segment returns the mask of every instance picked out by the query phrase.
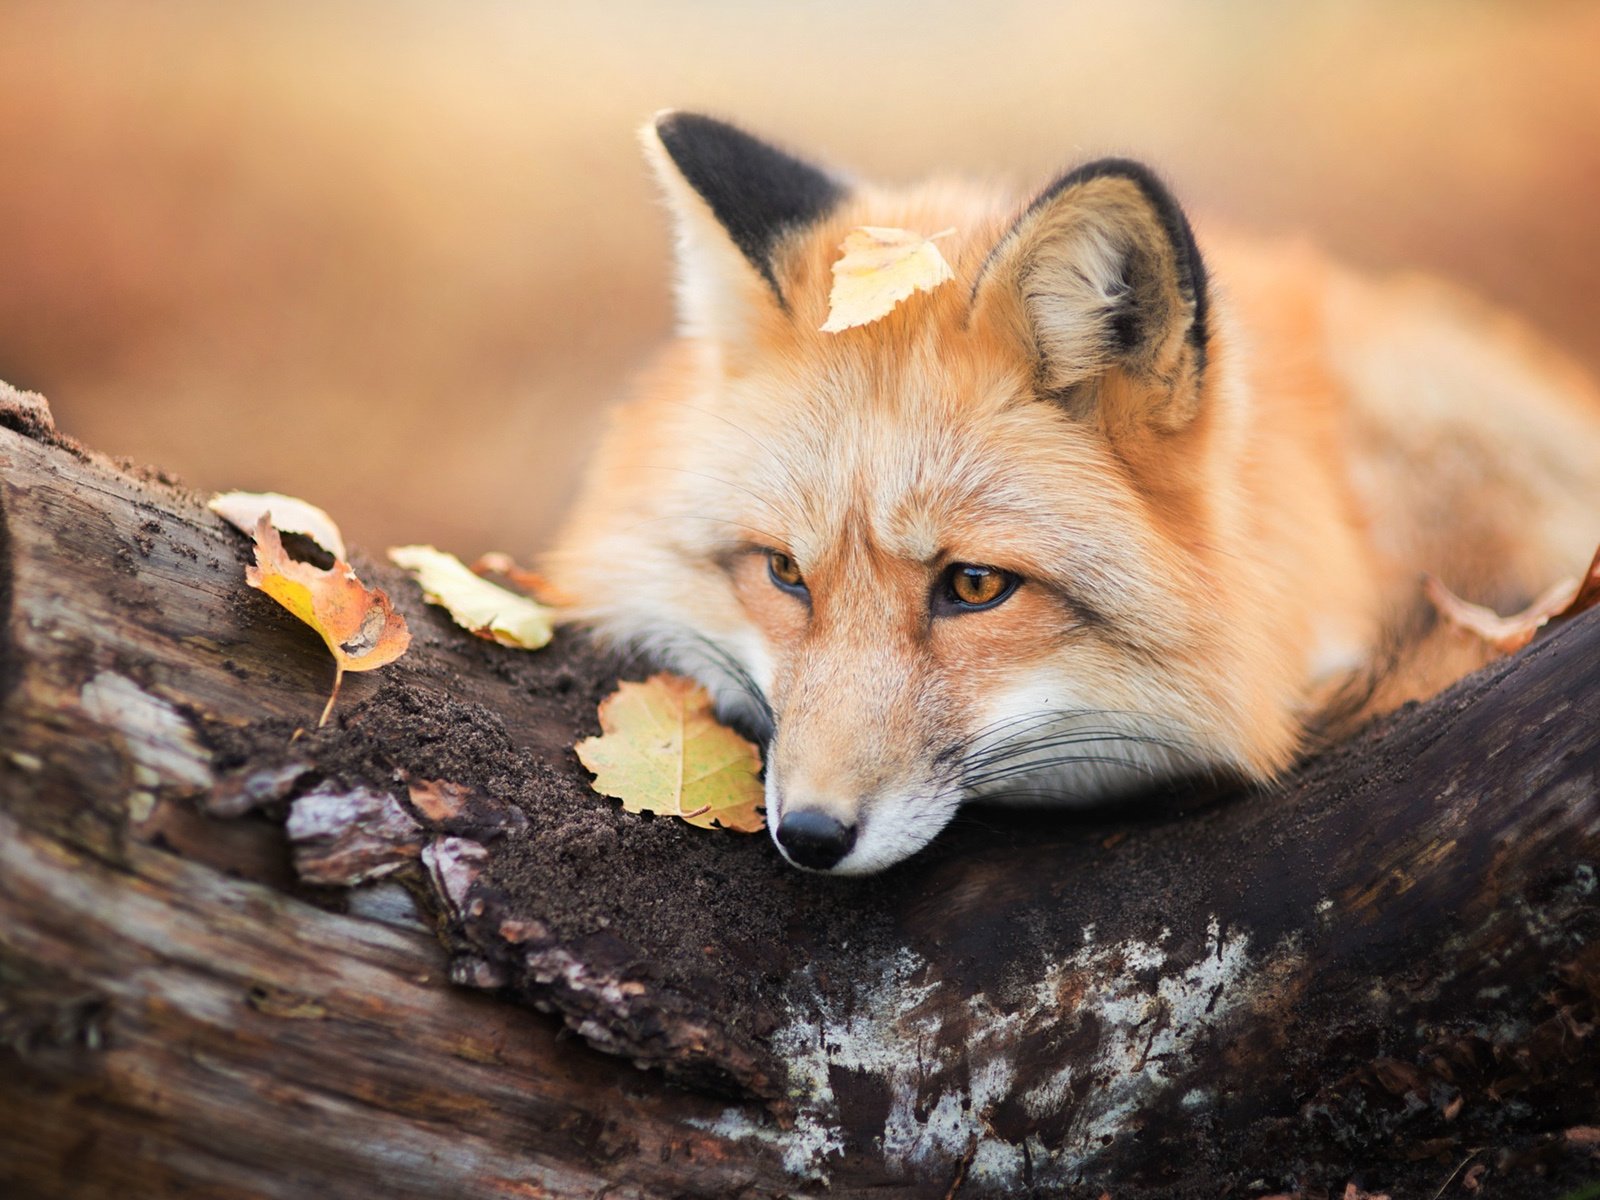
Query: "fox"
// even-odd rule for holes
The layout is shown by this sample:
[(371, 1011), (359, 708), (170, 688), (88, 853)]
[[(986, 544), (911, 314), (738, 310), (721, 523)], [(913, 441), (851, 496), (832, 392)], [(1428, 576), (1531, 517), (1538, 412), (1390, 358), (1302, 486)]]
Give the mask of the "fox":
[[(784, 859), (805, 870), (846, 876), (881, 871), (928, 846), (965, 803), (1107, 805), (1199, 776), (1262, 785), (1372, 717), (1433, 694), (1487, 661), (1487, 651), (1438, 619), (1422, 588), (1427, 573), (1461, 596), (1509, 612), (1584, 565), (1600, 537), (1600, 395), (1582, 369), (1513, 318), (1449, 284), (1416, 274), (1371, 275), (1343, 266), (1304, 242), (1194, 226), (1163, 178), (1139, 161), (1105, 157), (1073, 167), (1035, 191), (948, 177), (907, 189), (872, 186), (707, 115), (666, 110), (640, 133), (675, 231), (677, 332), (613, 415), (544, 569), (600, 643), (640, 651), (706, 686), (721, 716), (763, 739), (766, 826)], [(825, 333), (833, 266), (847, 233), (862, 226), (947, 234), (939, 243), (953, 277), (865, 325)]]

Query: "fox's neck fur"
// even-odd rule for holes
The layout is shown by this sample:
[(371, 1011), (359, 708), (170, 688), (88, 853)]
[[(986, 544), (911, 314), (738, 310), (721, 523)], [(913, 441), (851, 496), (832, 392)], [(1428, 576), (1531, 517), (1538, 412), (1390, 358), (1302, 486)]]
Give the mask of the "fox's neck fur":
[[(669, 115), (645, 133), (679, 226), (681, 336), (616, 420), (551, 568), (602, 637), (642, 646), (708, 683), (724, 709), (769, 726), (768, 818), (785, 852), (805, 865), (848, 871), (875, 870), (923, 846), (966, 798), (1091, 801), (1196, 770), (1266, 779), (1289, 764), (1317, 731), (1435, 689), (1480, 661), (1476, 651), (1429, 629), (1418, 580), (1425, 569), (1492, 603), (1522, 599), (1580, 563), (1600, 482), (1600, 404), (1552, 376), (1465, 305), (1432, 288), (1369, 286), (1299, 248), (1207, 239), (1204, 259), (1176, 202), (1144, 168), (1117, 160), (1080, 167), (1032, 199), (952, 182), (899, 193), (845, 184), (717, 122)], [(847, 231), (863, 225), (958, 232), (940, 244), (956, 278), (864, 327), (824, 334), (832, 265)], [(1016, 584), (1000, 603), (972, 611), (942, 593), (954, 563), (992, 568)], [(1492, 554), (1464, 543), (1508, 524), (1492, 507), (1514, 503), (1527, 538), (1498, 537)], [(1510, 388), (1521, 411), (1516, 422), (1498, 414)], [(1434, 529), (1442, 513), (1462, 526), (1459, 535)]]

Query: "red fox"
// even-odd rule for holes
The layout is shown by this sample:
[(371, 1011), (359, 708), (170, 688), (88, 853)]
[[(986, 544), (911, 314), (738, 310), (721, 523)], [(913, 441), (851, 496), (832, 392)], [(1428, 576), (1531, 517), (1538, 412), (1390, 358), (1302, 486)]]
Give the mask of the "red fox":
[[(1077, 166), (1031, 197), (956, 181), (892, 191), (846, 180), (710, 117), (666, 112), (642, 136), (677, 226), (680, 334), (615, 418), (548, 568), (602, 640), (639, 647), (707, 684), (725, 717), (759, 726), (767, 739), (765, 811), (781, 853), (800, 867), (845, 874), (878, 871), (926, 846), (966, 800), (1056, 804), (1094, 803), (1196, 772), (1265, 780), (1357, 720), (1436, 690), (1483, 662), (1482, 651), (1435, 620), (1420, 583), (1429, 571), (1460, 595), (1508, 611), (1584, 565), (1600, 536), (1600, 395), (1582, 373), (1509, 319), (1434, 281), (1364, 278), (1300, 246), (1195, 234), (1171, 191), (1145, 166), (1115, 158)], [(825, 333), (833, 264), (846, 233), (861, 225), (953, 234), (938, 243), (956, 277), (861, 327)]]

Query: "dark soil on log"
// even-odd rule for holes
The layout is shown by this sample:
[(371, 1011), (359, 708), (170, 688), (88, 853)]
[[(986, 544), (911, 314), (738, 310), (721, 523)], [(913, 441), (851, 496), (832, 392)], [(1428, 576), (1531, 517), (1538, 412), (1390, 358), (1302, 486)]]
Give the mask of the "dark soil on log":
[[(785, 864), (767, 836), (705, 831), (684, 823), (623, 812), (619, 803), (585, 789), (571, 742), (599, 732), (595, 709), (619, 677), (644, 678), (649, 668), (598, 654), (580, 634), (559, 634), (532, 671), (526, 654), (467, 638), (432, 609), (412, 626), (435, 624), (430, 635), (463, 640), (467, 660), (540, 698), (563, 733), (565, 763), (554, 763), (519, 744), (496, 712), (453, 698), (450, 678), (429, 678), (403, 661), (384, 672), (374, 695), (336, 710), (326, 728), (299, 733), (287, 721), (210, 728), (221, 770), (302, 762), (315, 768), (296, 781), (299, 792), (328, 780), (389, 790), (426, 828), (480, 842), (489, 852), (477, 886), (491, 907), (444, 930), (454, 950), (493, 961), (512, 988), (546, 1004), (560, 996), (528, 973), (519, 947), (500, 932), (505, 920), (538, 924), (540, 942), (565, 948), (579, 959), (586, 974), (646, 987), (657, 1006), (677, 996), (684, 1012), (715, 1017), (754, 1069), (743, 1074), (662, 1064), (681, 1079), (738, 1094), (779, 1095), (782, 1073), (763, 1046), (777, 1019), (774, 1004), (795, 968), (818, 958), (845, 975), (892, 952), (887, 915), (903, 886), (894, 873), (857, 881), (806, 875)], [(462, 785), (489, 802), (479, 823), (432, 821), (409, 802), (409, 784), (436, 779)], [(575, 1020), (591, 1018), (590, 1005), (573, 1003)]]

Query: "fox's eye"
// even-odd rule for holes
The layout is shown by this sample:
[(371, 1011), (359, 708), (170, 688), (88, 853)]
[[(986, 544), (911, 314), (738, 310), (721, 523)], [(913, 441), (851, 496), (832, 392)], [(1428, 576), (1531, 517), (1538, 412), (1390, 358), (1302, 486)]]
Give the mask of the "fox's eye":
[(783, 590), (804, 594), (806, 588), (801, 571), (791, 556), (779, 551), (768, 551), (768, 564), (769, 574), (773, 582)]
[(943, 579), (942, 596), (948, 607), (958, 611), (969, 611), (993, 607), (1008, 597), (1020, 581), (1016, 575), (996, 568), (973, 564), (955, 563), (948, 568)]

